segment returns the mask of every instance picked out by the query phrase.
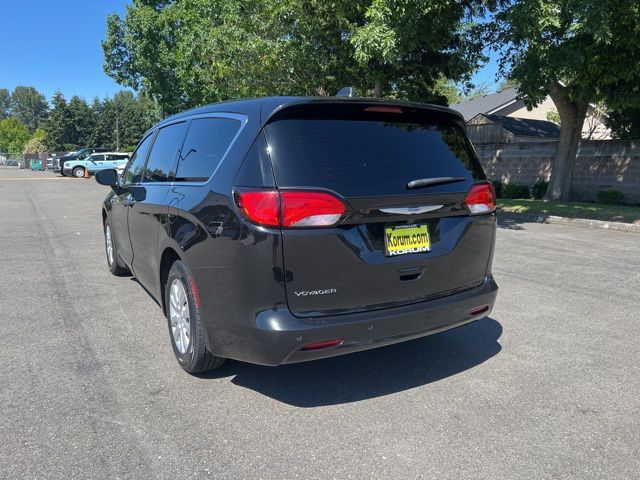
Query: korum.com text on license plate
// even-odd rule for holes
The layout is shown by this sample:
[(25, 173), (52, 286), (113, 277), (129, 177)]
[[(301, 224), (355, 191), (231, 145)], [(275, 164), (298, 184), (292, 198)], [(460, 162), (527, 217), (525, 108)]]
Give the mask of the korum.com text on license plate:
[(425, 252), (430, 251), (430, 239), (427, 225), (399, 225), (385, 228), (385, 254), (389, 256)]

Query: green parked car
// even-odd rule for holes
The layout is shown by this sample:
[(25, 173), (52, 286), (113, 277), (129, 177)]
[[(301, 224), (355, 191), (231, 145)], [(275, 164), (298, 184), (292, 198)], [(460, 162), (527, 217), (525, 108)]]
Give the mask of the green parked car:
[(36, 170), (40, 171), (44, 170), (42, 160), (38, 159), (32, 159), (30, 162), (30, 169), (32, 170)]

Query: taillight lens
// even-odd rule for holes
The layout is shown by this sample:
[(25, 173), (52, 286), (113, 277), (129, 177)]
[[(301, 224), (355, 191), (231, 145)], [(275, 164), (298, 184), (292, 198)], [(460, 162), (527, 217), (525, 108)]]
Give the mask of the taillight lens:
[(484, 183), (474, 184), (466, 197), (465, 202), (469, 210), (472, 215), (483, 214), (494, 212), (496, 208), (496, 200), (494, 187), (492, 183), (488, 182)]
[(281, 199), (282, 227), (309, 227), (334, 225), (345, 212), (345, 206), (339, 199), (327, 193), (317, 192), (305, 192), (283, 191), (280, 193)]
[(285, 228), (308, 227), (323, 227), (335, 225), (346, 210), (343, 202), (331, 194), (322, 192), (288, 191), (281, 191), (269, 190), (267, 191), (242, 191), (236, 192), (237, 202), (243, 213), (249, 220), (264, 226), (280, 226)]
[(280, 226), (280, 220), (279, 209), (280, 199), (277, 191), (249, 191), (245, 192), (238, 192), (236, 195), (238, 205), (246, 217), (256, 223), (266, 226)]

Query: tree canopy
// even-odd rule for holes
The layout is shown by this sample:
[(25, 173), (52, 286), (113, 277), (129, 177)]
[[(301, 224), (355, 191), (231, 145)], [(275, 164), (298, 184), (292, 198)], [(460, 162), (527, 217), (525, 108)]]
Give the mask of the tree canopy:
[(558, 149), (554, 161), (550, 184), (546, 198), (552, 200), (567, 200), (570, 194), (571, 178), (585, 117), (590, 103), (604, 102), (611, 109), (640, 106), (640, 3), (628, 0), (519, 0), (508, 4), (494, 17), (487, 39), (500, 50), (500, 73), (516, 82), (525, 102), (530, 106), (538, 105), (548, 94), (555, 104), (561, 120), (561, 131)]
[[(49, 151), (64, 151), (86, 146), (102, 146), (107, 148), (132, 150), (140, 139), (145, 131), (161, 118), (160, 111), (156, 102), (144, 95), (136, 95), (132, 92), (124, 90), (103, 99), (95, 97), (90, 105), (84, 98), (73, 96), (68, 102), (60, 91), (52, 96), (51, 106), (45, 101), (45, 111), (34, 116), (27, 115), (28, 108), (17, 107), (12, 101), (13, 98), (29, 98), (36, 99), (45, 97), (32, 87), (17, 87), (13, 94), (6, 89), (0, 89), (0, 121), (12, 120), (3, 124), (3, 134), (0, 152), (22, 153), (25, 147), (25, 154), (43, 151), (43, 144)], [(40, 117), (37, 128), (31, 130), (24, 119)], [(22, 102), (23, 107), (30, 102)], [(37, 111), (41, 110), (39, 105)]]
[(7, 118), (0, 121), (0, 152), (4, 153), (17, 154), (22, 153), (25, 143), (30, 139), (30, 133), (28, 127), (17, 119), (15, 118)]
[(8, 89), (2, 88), (0, 90), (0, 120), (10, 117), (10, 107), (11, 95)]
[(10, 99), (10, 108), (11, 116), (20, 121), (28, 127), (31, 132), (38, 128), (46, 118), (48, 106), (45, 96), (38, 92), (34, 87), (28, 86), (19, 86), (14, 89)]
[(611, 129), (613, 136), (620, 139), (624, 139), (628, 140), (640, 138), (640, 108), (634, 108), (632, 107), (612, 110), (608, 111), (605, 120), (607, 127)]
[(233, 2), (217, 0), (152, 1), (134, 0), (122, 18), (115, 13), (107, 18), (107, 38), (102, 44), (105, 57), (105, 71), (122, 85), (146, 92), (159, 102), (165, 114), (203, 103), (237, 98), (268, 95), (332, 95), (345, 85), (355, 86), (362, 95), (388, 96), (446, 103), (446, 98), (437, 87), (441, 77), (458, 82), (469, 81), (471, 73), (483, 61), (482, 46), (470, 17), (496, 5), (494, 0), (470, 0), (463, 2), (444, 0), (337, 0), (330, 2), (299, 0), (241, 0)]
[(130, 150), (137, 144), (144, 132), (160, 119), (160, 114), (155, 103), (143, 95), (136, 96), (131, 91), (122, 91), (115, 94), (113, 98), (107, 98), (103, 99), (95, 98), (90, 106), (83, 98), (74, 96), (68, 103), (60, 92), (56, 92), (53, 97), (49, 120), (46, 125), (47, 141), (51, 149), (56, 151), (72, 149), (83, 146), (102, 146), (116, 150), (125, 148)]

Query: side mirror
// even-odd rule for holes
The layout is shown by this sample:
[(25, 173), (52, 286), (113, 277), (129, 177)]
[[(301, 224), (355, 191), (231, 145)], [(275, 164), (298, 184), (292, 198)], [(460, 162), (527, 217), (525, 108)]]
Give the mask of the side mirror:
[(100, 170), (94, 175), (96, 180), (99, 184), (112, 187), (116, 187), (118, 184), (118, 172), (114, 169), (106, 169)]

